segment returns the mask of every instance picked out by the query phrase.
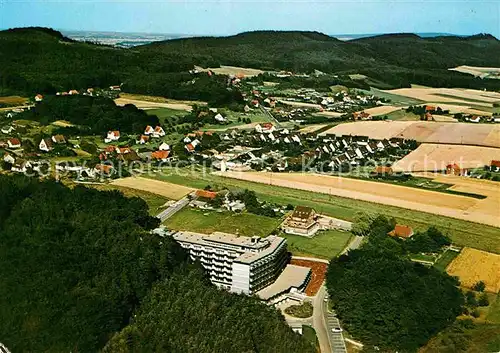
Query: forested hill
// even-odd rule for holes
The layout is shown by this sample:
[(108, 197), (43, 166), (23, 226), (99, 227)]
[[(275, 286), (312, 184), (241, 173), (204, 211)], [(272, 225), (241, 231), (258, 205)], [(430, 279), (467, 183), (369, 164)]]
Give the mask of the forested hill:
[(146, 232), (159, 224), (159, 219), (149, 216), (146, 203), (141, 198), (127, 198), (117, 191), (99, 191), (81, 186), (69, 188), (53, 181), (40, 181), (34, 178), (0, 175), (0, 340), (13, 352), (98, 352), (106, 346), (106, 352), (158, 352), (195, 353), (257, 352), (268, 353), (312, 353), (317, 350), (305, 338), (293, 332), (279, 312), (256, 298), (233, 294), (218, 289), (210, 283), (201, 266), (189, 264), (187, 253), (170, 237), (161, 237)]
[(468, 37), (446, 37), (424, 38), (409, 34), (379, 36), (350, 41), (341, 41), (321, 33), (292, 31), (285, 32), (265, 31), (249, 32), (227, 37), (211, 37), (179, 39), (153, 43), (143, 46), (126, 49), (88, 43), (76, 42), (66, 38), (56, 31), (44, 28), (25, 28), (0, 31), (0, 95), (15, 94), (52, 93), (58, 91), (91, 87), (102, 87), (123, 83), (124, 91), (181, 98), (227, 101), (235, 98), (225, 90), (225, 80), (216, 82), (200, 79), (192, 83), (188, 71), (196, 65), (207, 67), (216, 67), (220, 65), (231, 65), (273, 70), (290, 70), (296, 72), (309, 73), (316, 69), (327, 73), (339, 75), (361, 73), (371, 78), (366, 82), (383, 88), (396, 87), (406, 87), (413, 83), (434, 86), (500, 89), (500, 80), (482, 80), (466, 74), (448, 71), (449, 68), (461, 65), (500, 67), (500, 41), (489, 35), (480, 35)]
[(153, 50), (166, 54), (179, 52), (198, 56), (200, 65), (211, 66), (220, 64), (268, 69), (285, 69), (302, 72), (309, 72), (315, 69), (331, 73), (361, 73), (386, 83), (397, 86), (405, 86), (411, 83), (427, 84), (431, 86), (450, 86), (477, 87), (481, 84), (500, 88), (500, 82), (485, 82), (463, 74), (447, 71), (453, 67), (463, 65), (500, 67), (500, 41), (490, 35), (479, 35), (467, 37), (448, 36), (424, 38), (414, 34), (389, 34), (349, 41), (341, 41), (329, 36), (316, 32), (291, 32), (257, 31), (244, 33), (227, 37), (205, 37), (178, 39), (148, 44), (137, 48), (146, 52)]

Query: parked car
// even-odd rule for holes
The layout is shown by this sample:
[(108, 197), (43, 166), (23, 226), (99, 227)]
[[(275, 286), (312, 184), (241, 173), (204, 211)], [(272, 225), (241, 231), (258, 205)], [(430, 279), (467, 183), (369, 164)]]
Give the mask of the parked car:
[(335, 333), (337, 333), (342, 332), (342, 328), (338, 327), (334, 327), (336, 328), (332, 328), (332, 332)]

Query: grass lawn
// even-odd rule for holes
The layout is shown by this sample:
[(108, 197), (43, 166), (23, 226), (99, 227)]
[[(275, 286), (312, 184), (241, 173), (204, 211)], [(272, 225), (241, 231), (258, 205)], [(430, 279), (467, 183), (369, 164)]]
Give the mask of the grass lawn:
[(460, 330), (456, 330), (457, 324), (454, 324), (453, 326), (440, 332), (437, 336), (430, 341), (426, 346), (419, 350), (420, 353), (451, 352), (477, 353), (490, 352), (500, 352), (500, 325), (496, 324), (477, 324), (470, 328)]
[(490, 294), (489, 296), (490, 304), (486, 317), (486, 321), (497, 324), (500, 324), (500, 294)]
[(436, 257), (437, 256), (419, 254), (410, 254), (410, 258), (413, 260), (417, 260), (421, 261), (432, 262), (432, 263), (435, 261)]
[(434, 267), (440, 271), (444, 272), (449, 264), (459, 255), (459, 252), (452, 251), (447, 249), (434, 265)]
[(284, 205), (290, 204), (307, 206), (315, 208), (316, 212), (347, 220), (355, 220), (356, 216), (361, 213), (381, 214), (395, 218), (398, 223), (406, 224), (413, 227), (415, 231), (425, 230), (431, 225), (435, 225), (452, 239), (453, 243), (459, 246), (465, 246), (496, 253), (500, 253), (500, 229), (494, 227), (472, 222), (391, 206), (312, 192), (262, 184), (222, 177), (197, 171), (182, 170), (182, 176), (170, 169), (164, 171), (163, 175), (155, 175), (150, 177), (157, 179), (198, 188), (202, 188), (208, 185), (215, 187), (226, 187), (230, 189), (247, 189), (255, 191), (259, 199)]
[(263, 237), (269, 235), (273, 230), (277, 228), (281, 221), (279, 218), (273, 218), (246, 213), (220, 212), (194, 209), (187, 207), (178, 212), (164, 222), (165, 227), (175, 230), (184, 230), (209, 234), (216, 231), (238, 234), (244, 236), (259, 236)]
[(299, 305), (293, 305), (285, 309), (285, 313), (291, 316), (299, 318), (308, 318), (312, 316), (313, 312), (313, 307), (311, 303), (309, 302), (304, 302), (303, 304)]
[(188, 114), (189, 113), (185, 111), (166, 108), (157, 108), (159, 109), (154, 109), (146, 110), (147, 115), (156, 115), (158, 118), (161, 124), (165, 124), (165, 120), (166, 121), (173, 117), (180, 117), (184, 116)]
[(302, 237), (304, 236), (286, 234), (282, 235), (287, 239), (289, 249), (293, 255), (300, 256), (309, 256), (326, 259), (330, 259), (338, 255), (347, 245), (352, 235), (350, 232), (344, 232), (336, 230), (330, 230), (328, 231), (320, 232), (312, 238)]

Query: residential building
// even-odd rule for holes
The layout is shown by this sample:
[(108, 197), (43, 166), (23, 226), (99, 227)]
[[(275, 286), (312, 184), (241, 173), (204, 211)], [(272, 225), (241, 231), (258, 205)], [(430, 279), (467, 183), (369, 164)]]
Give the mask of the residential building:
[(41, 102), (43, 100), (43, 96), (41, 94), (37, 94), (34, 98), (36, 102)]
[(163, 150), (159, 150), (159, 151), (152, 152), (151, 157), (152, 159), (164, 162), (168, 161), (170, 155), (170, 151)]
[(261, 133), (271, 133), (275, 131), (276, 130), (275, 126), (271, 123), (260, 123), (262, 124), (257, 124), (255, 127), (256, 132)]
[(320, 229), (320, 225), (317, 221), (317, 215), (313, 208), (302, 206), (296, 206), (294, 210), (290, 216), (286, 219), (282, 226), (283, 231), (288, 234), (293, 234), (305, 236), (312, 236)]
[(52, 150), (53, 148), (52, 144), (52, 140), (50, 139), (42, 139), (39, 144), (39, 148), (41, 151), (48, 152)]
[(286, 239), (275, 236), (269, 236), (263, 239), (257, 236), (247, 237), (218, 232), (209, 235), (191, 232), (177, 232), (172, 236), (182, 247), (188, 251), (192, 260), (198, 260), (207, 271), (212, 282), (218, 286), (237, 293), (252, 294), (260, 290), (274, 282), (282, 272), (288, 261), (289, 257), (286, 244)]
[(412, 228), (409, 226), (396, 224), (394, 230), (388, 233), (389, 236), (394, 237), (402, 238), (403, 239), (407, 239), (413, 236), (414, 232)]
[(492, 160), (490, 164), (490, 171), (495, 172), (500, 172), (500, 160)]
[(108, 131), (107, 136), (105, 139), (105, 142), (108, 143), (114, 141), (118, 141), (120, 138), (120, 132), (118, 131)]
[(21, 141), (17, 138), (11, 138), (7, 140), (7, 142), (8, 148), (13, 149), (22, 147), (21, 146)]

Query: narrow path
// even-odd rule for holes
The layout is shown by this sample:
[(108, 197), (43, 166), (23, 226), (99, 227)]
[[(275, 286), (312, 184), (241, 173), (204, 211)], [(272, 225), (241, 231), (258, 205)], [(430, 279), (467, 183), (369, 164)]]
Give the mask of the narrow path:
[(189, 197), (192, 194), (190, 194), (177, 201), (166, 209), (160, 212), (156, 217), (160, 219), (161, 221), (162, 222), (171, 217), (187, 205), (188, 205), (191, 200)]

